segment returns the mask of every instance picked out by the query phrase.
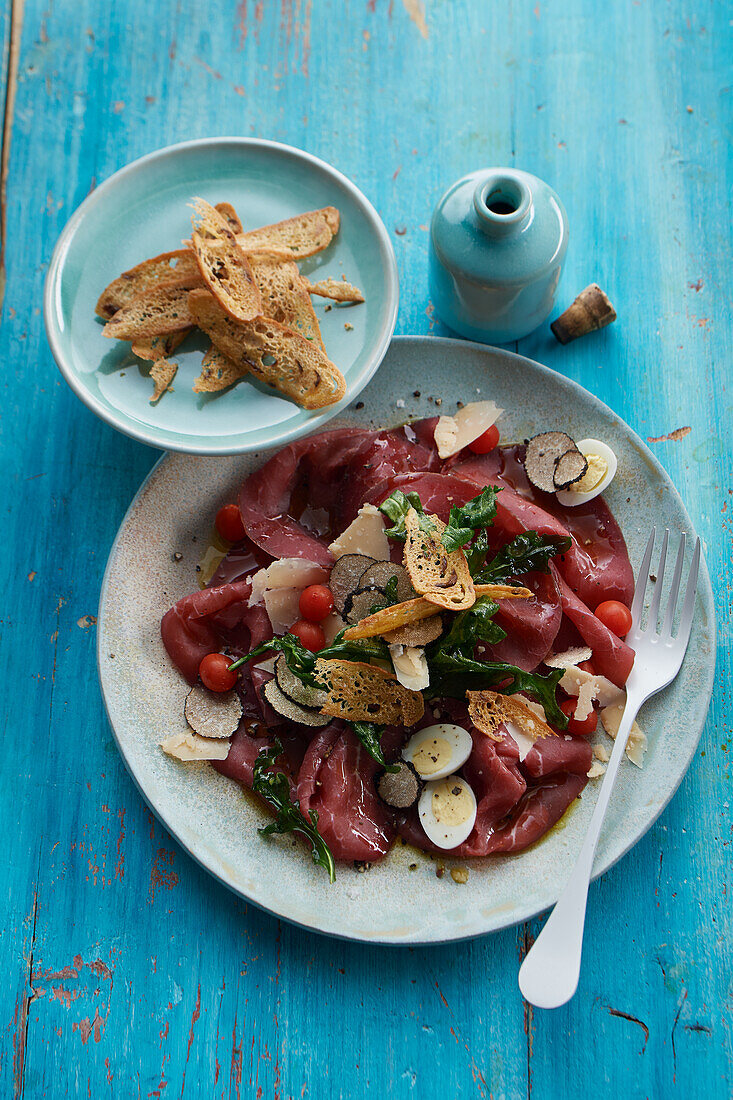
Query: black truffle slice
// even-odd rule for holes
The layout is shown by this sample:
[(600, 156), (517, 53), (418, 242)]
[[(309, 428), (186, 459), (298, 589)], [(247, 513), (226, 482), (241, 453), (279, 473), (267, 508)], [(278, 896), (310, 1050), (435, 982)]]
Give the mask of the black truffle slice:
[(265, 684), (263, 689), (266, 700), (275, 711), (293, 722), (304, 725), (316, 727), (324, 726), (333, 721), (331, 717), (320, 714), (318, 710), (304, 707), (296, 703), (282, 692), (274, 678)]
[(395, 763), (399, 770), (395, 772), (384, 771), (378, 775), (376, 782), (377, 792), (380, 798), (388, 805), (396, 809), (406, 810), (418, 801), (424, 785), (412, 764), (404, 760), (400, 760)]
[(371, 586), (359, 589), (348, 594), (345, 601), (344, 610), (344, 616), (349, 624), (356, 624), (369, 615), (373, 609), (386, 607), (389, 601), (385, 591), (377, 586)]
[(232, 736), (236, 730), (242, 717), (242, 704), (235, 691), (223, 693), (212, 692), (201, 685), (195, 685), (187, 695), (184, 707), (184, 715), (188, 724), (195, 733), (208, 738), (227, 738)]
[(347, 554), (338, 559), (332, 569), (329, 580), (329, 586), (333, 595), (335, 608), (343, 616), (345, 599), (351, 592), (360, 587), (359, 580), (366, 568), (375, 563), (375, 559), (365, 555), (353, 554)]
[(569, 451), (577, 448), (574, 440), (564, 432), (546, 432), (533, 437), (528, 441), (525, 459), (525, 469), (528, 477), (532, 484), (542, 491), (553, 494), (556, 490), (554, 479), (555, 466), (560, 457)]
[(400, 564), (387, 561), (377, 561), (369, 566), (362, 574), (359, 579), (359, 588), (376, 587), (384, 589), (394, 576), (397, 580), (396, 593), (397, 602), (404, 602), (415, 597), (416, 593), (413, 587), (407, 570)]
[(588, 463), (585, 456), (576, 448), (565, 452), (557, 461), (554, 472), (554, 485), (556, 490), (565, 490), (578, 481), (585, 475), (588, 469)]
[(319, 710), (324, 706), (328, 698), (328, 694), (319, 688), (313, 687), (305, 683), (291, 671), (282, 653), (275, 662), (275, 675), (277, 684), (281, 691), (297, 704), (304, 707)]

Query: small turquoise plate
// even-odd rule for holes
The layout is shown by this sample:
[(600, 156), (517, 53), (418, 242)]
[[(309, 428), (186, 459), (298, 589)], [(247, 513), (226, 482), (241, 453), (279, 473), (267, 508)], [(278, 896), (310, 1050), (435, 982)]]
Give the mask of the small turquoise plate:
[[(471, 861), (468, 883), (457, 885), (449, 874), (436, 878), (436, 862), (424, 853), (398, 845), (366, 874), (340, 863), (334, 885), (290, 836), (264, 839), (256, 831), (268, 818), (236, 785), (203, 763), (183, 764), (166, 756), (158, 746), (165, 736), (187, 729), (182, 710), (188, 687), (169, 660), (160, 640), (160, 618), (176, 600), (196, 589), (197, 571), (218, 507), (234, 498), (243, 480), (266, 460), (261, 453), (216, 460), (169, 454), (155, 466), (132, 502), (111, 551), (101, 593), (98, 623), (98, 665), (103, 696), (117, 745), (143, 797), (172, 835), (211, 874), (246, 900), (301, 926), (337, 936), (374, 943), (414, 945), (463, 939), (525, 921), (555, 903), (581, 846), (598, 796), (598, 782), (591, 782), (558, 826), (524, 853)], [(617, 415), (577, 384), (517, 354), (466, 342), (403, 336), (393, 340), (379, 376), (363, 393), (363, 408), (351, 407), (339, 419), (336, 426), (393, 426), (409, 418), (436, 415), (435, 397), (442, 397), (442, 411), (454, 411), (456, 402), (492, 398), (505, 410), (500, 422), (503, 440), (523, 439), (551, 426), (560, 426), (576, 438), (597, 437), (607, 441), (619, 458), (618, 472), (605, 497), (621, 525), (636, 572), (652, 525), (678, 533), (684, 531), (693, 545), (695, 532), (671, 480), (643, 442)], [(703, 563), (690, 646), (676, 681), (642, 708), (639, 721), (649, 740), (643, 770), (623, 760), (596, 856), (594, 876), (605, 872), (645, 834), (674, 794), (695, 753), (711, 696), (715, 658), (715, 619), (710, 581)], [(640, 899), (640, 913), (655, 904), (651, 882)], [(608, 749), (612, 742), (599, 732), (595, 739)], [(454, 868), (448, 852), (439, 863)]]
[[(100, 185), (80, 206), (66, 226), (56, 246), (47, 277), (44, 301), (46, 332), (54, 358), (70, 387), (92, 411), (123, 433), (152, 446), (199, 455), (234, 455), (284, 444), (320, 428), (353, 401), (378, 368), (394, 331), (398, 302), (398, 280), (393, 248), (379, 215), (358, 188), (334, 168), (306, 152), (274, 142), (236, 137), (192, 141), (160, 149), (126, 166)], [(315, 298), (314, 302), (328, 355), (346, 377), (347, 393), (342, 403), (310, 413), (265, 387), (244, 380), (219, 394), (195, 394), (192, 389), (207, 342), (193, 333), (174, 355), (179, 367), (173, 389), (151, 406), (152, 383), (148, 367), (132, 356), (128, 344), (107, 339), (93, 310), (102, 288), (123, 271), (156, 254), (178, 248), (191, 229), (189, 205), (195, 196), (232, 203), (249, 229), (330, 204), (339, 208), (342, 228), (327, 249), (299, 265), (312, 280), (343, 275), (364, 292), (364, 304), (342, 305)]]

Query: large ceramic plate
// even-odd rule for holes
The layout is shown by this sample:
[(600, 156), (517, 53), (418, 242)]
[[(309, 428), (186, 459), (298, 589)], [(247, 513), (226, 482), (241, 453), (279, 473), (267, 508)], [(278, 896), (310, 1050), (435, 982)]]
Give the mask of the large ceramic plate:
[[(187, 687), (168, 661), (159, 638), (159, 618), (175, 600), (196, 588), (195, 568), (218, 507), (233, 498), (243, 478), (264, 461), (261, 455), (215, 460), (172, 455), (159, 462), (131, 505), (111, 553), (102, 591), (99, 619), (99, 669), (105, 701), (121, 753), (148, 804), (191, 855), (231, 889), (265, 909), (308, 928), (364, 941), (409, 944), (458, 939), (495, 930), (535, 915), (555, 901), (578, 850), (596, 798), (597, 786), (591, 783), (558, 828), (525, 853), (472, 862), (468, 884), (457, 886), (447, 874), (439, 881), (432, 859), (399, 845), (384, 862), (362, 875), (341, 864), (334, 886), (288, 838), (264, 841), (255, 831), (266, 817), (237, 787), (204, 764), (184, 765), (163, 755), (158, 741), (183, 725), (182, 706)], [(501, 422), (503, 438), (522, 438), (557, 424), (577, 438), (593, 436), (608, 440), (619, 456), (619, 471), (607, 497), (623, 529), (634, 565), (638, 566), (652, 524), (693, 534), (690, 520), (670, 480), (638, 437), (612, 412), (582, 388), (538, 364), (510, 353), (458, 341), (407, 337), (393, 341), (379, 376), (363, 394), (364, 408), (345, 412), (341, 424), (394, 425), (409, 415), (435, 414), (430, 397), (443, 395), (443, 410), (457, 400), (491, 397), (507, 410)], [(681, 672), (673, 686), (645, 706), (639, 719), (650, 740), (643, 771), (624, 760), (596, 860), (595, 872), (600, 875), (640, 839), (675, 792), (695, 751), (708, 708), (713, 678), (715, 628), (710, 581), (703, 567), (691, 643)]]
[[(91, 410), (125, 434), (160, 448), (196, 454), (237, 454), (282, 444), (317, 429), (355, 398), (380, 364), (394, 329), (398, 299), (396, 264), (388, 235), (375, 209), (349, 180), (324, 162), (300, 150), (272, 142), (243, 138), (221, 138), (188, 142), (159, 150), (128, 165), (103, 183), (81, 205), (66, 226), (55, 249), (47, 278), (44, 304), (47, 335), (57, 364), (70, 386)], [(128, 344), (107, 339), (93, 310), (101, 290), (122, 271), (153, 255), (179, 247), (191, 228), (189, 203), (197, 194), (214, 203), (226, 200), (234, 204), (249, 229), (324, 206), (335, 205), (341, 212), (341, 229), (327, 249), (299, 265), (314, 280), (343, 274), (365, 293), (366, 302), (357, 306), (335, 306), (323, 299), (314, 300), (327, 352), (344, 373), (348, 388), (344, 402), (320, 412), (309, 412), (247, 380), (220, 394), (195, 394), (191, 389), (208, 342), (198, 334), (191, 335), (174, 356), (180, 366), (172, 389), (154, 407), (148, 403), (153, 389), (148, 370), (130, 353)]]

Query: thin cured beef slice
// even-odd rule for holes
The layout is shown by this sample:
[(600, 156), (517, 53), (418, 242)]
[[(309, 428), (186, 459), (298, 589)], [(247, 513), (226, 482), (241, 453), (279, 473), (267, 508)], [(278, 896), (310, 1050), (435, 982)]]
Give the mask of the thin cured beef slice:
[(477, 799), (477, 816), (474, 828), (466, 841), (455, 850), (456, 856), (475, 857), (483, 856), (488, 853), (492, 835), (499, 822), (510, 812), (525, 792), (527, 784), (518, 767), (518, 751), (516, 745), (506, 736), (502, 742), (496, 742), (472, 728), (471, 733), (474, 743), (474, 749), (463, 769), (463, 774), (471, 786)]
[(297, 791), (301, 809), (306, 816), (311, 809), (318, 813), (318, 828), (336, 859), (372, 862), (383, 858), (391, 846), (395, 832), (386, 808), (376, 794), (373, 778), (378, 766), (351, 731), (341, 723), (335, 722), (316, 733), (306, 751), (298, 778)]
[[(248, 790), (252, 790), (253, 780), (253, 768), (258, 755), (264, 750), (269, 749), (272, 743), (272, 736), (269, 732), (264, 736), (254, 736), (243, 723), (234, 735), (227, 758), (222, 761), (211, 761), (213, 767), (223, 775), (238, 782)], [(297, 796), (295, 777), (298, 773), (305, 752), (306, 742), (296, 735), (278, 731), (278, 736), (283, 746), (283, 756), (278, 759), (276, 769), (281, 771), (287, 776), (292, 800)]]
[(488, 853), (521, 852), (538, 840), (560, 820), (570, 805), (581, 793), (587, 782), (586, 776), (567, 774), (548, 780), (537, 786), (528, 789), (509, 818), (493, 834), (489, 842)]
[(586, 777), (592, 762), (592, 747), (587, 738), (560, 734), (556, 737), (547, 736), (537, 739), (520, 766), (522, 772), (531, 780), (536, 780), (560, 773), (571, 774)]
[(220, 634), (216, 624), (216, 617), (236, 605), (237, 611), (232, 613), (242, 618), (246, 614), (251, 587), (245, 580), (215, 588), (204, 589), (182, 598), (164, 616), (161, 623), (161, 635), (163, 643), (172, 661), (190, 684), (194, 684), (198, 678), (198, 668), (204, 656), (219, 649), (221, 642)]
[(517, 579), (535, 593), (530, 600), (498, 600), (499, 608), (494, 620), (507, 632), (507, 637), (500, 642), (492, 645), (479, 645), (476, 656), (480, 659), (503, 661), (517, 666), (525, 671), (533, 671), (550, 653), (562, 621), (562, 608), (555, 579), (551, 574), (533, 573)]
[[(353, 519), (364, 500), (368, 487), (395, 472), (418, 469), (434, 460), (430, 450), (418, 441), (415, 433), (407, 427), (381, 433), (362, 429), (341, 429), (313, 436), (285, 447), (248, 478), (240, 491), (239, 506), (247, 535), (256, 545), (273, 557), (305, 557), (327, 567), (334, 563), (326, 545)], [(325, 511), (329, 518), (330, 537), (316, 537), (291, 512), (297, 501), (305, 501), (309, 511)]]
[(593, 652), (593, 665), (596, 671), (607, 678), (618, 687), (624, 687), (634, 662), (634, 652), (628, 645), (609, 630), (589, 609), (570, 588), (557, 571), (555, 571), (564, 615), (573, 623), (585, 643)]

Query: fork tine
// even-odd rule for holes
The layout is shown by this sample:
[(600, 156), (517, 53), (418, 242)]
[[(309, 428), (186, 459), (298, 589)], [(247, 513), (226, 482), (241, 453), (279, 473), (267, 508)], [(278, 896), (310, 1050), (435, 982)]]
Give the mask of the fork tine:
[(653, 526), (647, 545), (641, 565), (639, 569), (631, 610), (634, 630), (639, 630), (649, 572), (650, 565), (656, 537), (656, 527)]
[(666, 637), (671, 637), (675, 613), (677, 605), (682, 571), (684, 560), (686, 545), (686, 534), (682, 532), (669, 596), (667, 609), (662, 630), (662, 634)]
[(657, 632), (660, 605), (665, 573), (667, 552), (669, 539), (669, 528), (665, 530), (657, 571), (657, 580), (655, 582), (649, 609), (648, 628), (653, 632)]
[(700, 538), (697, 538), (695, 546), (687, 586), (681, 613), (679, 628), (675, 639), (686, 646), (689, 638), (693, 616), (701, 552)]

